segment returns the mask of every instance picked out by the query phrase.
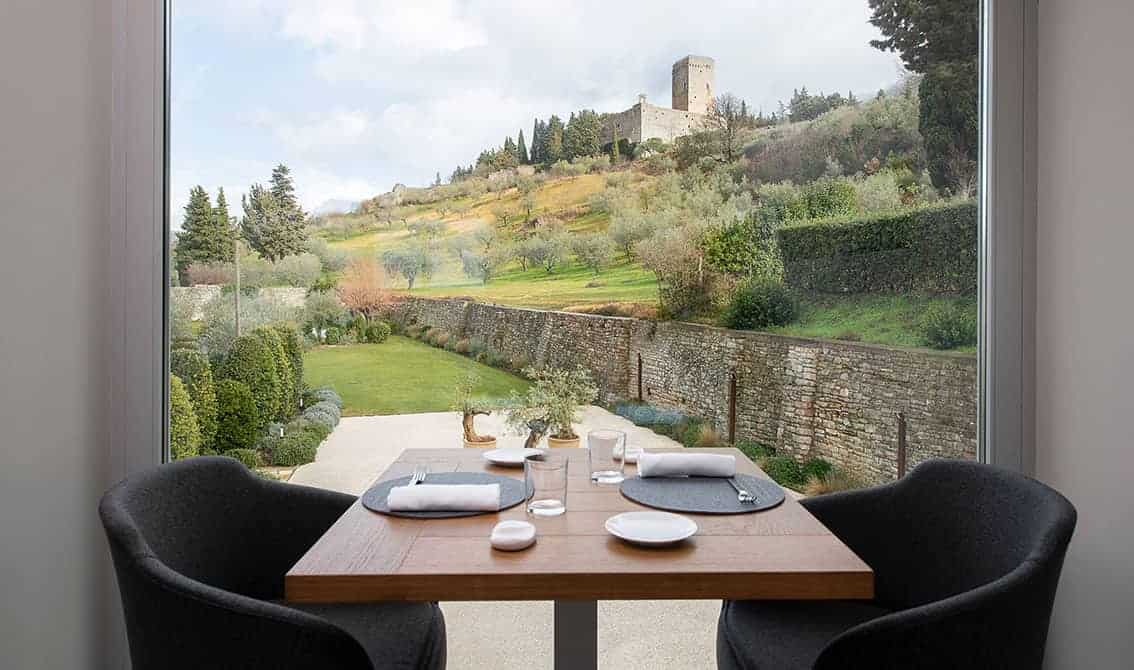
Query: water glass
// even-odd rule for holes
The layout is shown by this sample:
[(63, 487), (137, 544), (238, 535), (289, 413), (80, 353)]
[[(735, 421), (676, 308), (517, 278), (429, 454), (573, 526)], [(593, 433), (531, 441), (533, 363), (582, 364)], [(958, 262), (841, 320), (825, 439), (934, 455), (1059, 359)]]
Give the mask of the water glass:
[(538, 454), (527, 457), (524, 462), (527, 511), (534, 516), (549, 517), (561, 515), (566, 511), (566, 504), (568, 477), (568, 462), (565, 456), (553, 454)]
[(591, 481), (602, 484), (620, 484), (624, 479), (624, 468), (626, 441), (626, 432), (610, 429), (601, 429), (588, 432), (587, 437), (588, 455)]

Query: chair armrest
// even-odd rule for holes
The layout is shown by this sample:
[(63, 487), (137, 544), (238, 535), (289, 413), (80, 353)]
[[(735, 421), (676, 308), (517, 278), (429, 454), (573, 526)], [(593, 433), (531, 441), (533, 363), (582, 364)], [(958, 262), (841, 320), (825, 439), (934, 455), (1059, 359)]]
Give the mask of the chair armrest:
[(278, 598), (283, 596), (283, 576), (358, 499), (354, 496), (317, 488), (271, 481), (263, 481), (257, 518), (264, 520), (258, 531), (257, 553), (261, 558), (262, 574), (279, 576), (269, 593), (259, 596), (267, 598)]
[(1033, 625), (1032, 614), (1037, 611), (1050, 613), (1051, 601), (1042, 589), (1034, 588), (1035, 566), (1027, 563), (1002, 578), (972, 590), (941, 600), (874, 619), (848, 630), (828, 644), (813, 666), (813, 670), (831, 670), (860, 667), (881, 669), (916, 668), (923, 670), (941, 670), (970, 667), (989, 668), (1039, 668), (1042, 664), (1047, 626), (1046, 619), (1040, 628)]
[(885, 518), (884, 512), (891, 506), (897, 483), (875, 487), (834, 493), (803, 499), (799, 503), (822, 522), (825, 526), (857, 552), (866, 551), (872, 548), (871, 540), (875, 535), (878, 519)]
[(139, 560), (130, 577), (123, 581), (123, 603), (130, 633), (131, 653), (135, 667), (190, 668), (216, 667), (218, 652), (227, 658), (223, 667), (256, 669), (291, 668), (298, 670), (321, 670), (325, 668), (348, 670), (374, 670), (365, 649), (350, 634), (322, 618), (294, 609), (219, 589), (187, 578), (171, 570), (155, 557)]

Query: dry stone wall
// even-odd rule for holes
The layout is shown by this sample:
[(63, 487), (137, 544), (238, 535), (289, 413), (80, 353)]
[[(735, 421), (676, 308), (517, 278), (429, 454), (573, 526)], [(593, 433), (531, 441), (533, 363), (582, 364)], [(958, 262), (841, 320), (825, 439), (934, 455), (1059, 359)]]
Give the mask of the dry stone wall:
[(898, 413), (905, 416), (908, 467), (931, 457), (975, 458), (977, 441), (977, 373), (975, 356), (771, 335), (676, 322), (663, 322), (514, 308), (456, 300), (407, 299), (396, 307), (394, 317), (404, 323), (429, 325), (469, 337), (478, 337), (499, 354), (514, 361), (561, 367), (580, 364), (589, 369), (602, 388), (602, 400), (637, 399), (640, 386), (642, 400), (706, 418), (724, 435), (730, 426), (730, 393), (735, 375), (735, 439), (757, 441), (798, 458), (819, 457), (852, 469), (874, 483), (892, 480), (898, 475)]

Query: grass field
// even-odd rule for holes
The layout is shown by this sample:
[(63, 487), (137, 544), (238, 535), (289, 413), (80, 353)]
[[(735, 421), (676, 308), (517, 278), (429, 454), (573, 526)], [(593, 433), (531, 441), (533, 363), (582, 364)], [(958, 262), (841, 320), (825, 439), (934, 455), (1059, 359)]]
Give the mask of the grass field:
[[(953, 298), (946, 298), (909, 295), (861, 294), (857, 295), (820, 296), (812, 295), (801, 300), (800, 320), (788, 326), (770, 329), (771, 332), (796, 336), (857, 341), (907, 347), (921, 347), (920, 322), (925, 310), (931, 305), (953, 302)], [(970, 303), (974, 313), (977, 308), (974, 298)], [(957, 351), (975, 351), (972, 346)]]
[(304, 377), (308, 386), (332, 385), (344, 400), (343, 416), (381, 415), (443, 411), (450, 410), (454, 399), (454, 387), (472, 370), (481, 377), (477, 395), (489, 398), (506, 399), (512, 390), (523, 392), (527, 385), (526, 381), (509, 373), (483, 365), (463, 356), (417, 342), (408, 338), (392, 336), (384, 344), (366, 344), (318, 347), (306, 353), (304, 360)]
[(557, 309), (572, 305), (614, 302), (637, 302), (657, 304), (657, 285), (653, 274), (637, 265), (623, 261), (606, 269), (597, 278), (592, 271), (576, 263), (565, 265), (551, 274), (539, 267), (522, 272), (518, 266), (484, 284), (477, 280), (454, 281), (445, 285), (429, 284), (413, 291), (412, 295), (439, 297), (444, 296), (469, 296), (481, 301), (518, 306)]

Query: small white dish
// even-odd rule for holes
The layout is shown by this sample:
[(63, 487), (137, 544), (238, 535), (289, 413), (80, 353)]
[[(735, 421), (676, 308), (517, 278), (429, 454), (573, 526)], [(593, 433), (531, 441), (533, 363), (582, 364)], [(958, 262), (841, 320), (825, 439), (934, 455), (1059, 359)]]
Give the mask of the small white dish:
[(483, 454), (484, 459), (496, 465), (506, 467), (522, 467), (525, 459), (529, 456), (541, 453), (541, 450), (529, 448), (501, 448), (488, 451)]
[(697, 524), (687, 517), (662, 511), (637, 511), (619, 514), (608, 518), (605, 523), (606, 530), (614, 536), (631, 543), (646, 546), (663, 546), (680, 542), (694, 535), (698, 530)]
[(504, 551), (520, 551), (533, 545), (536, 540), (536, 530), (534, 525), (528, 522), (516, 520), (508, 520), (498, 523), (491, 532), (490, 541), (493, 548)]

